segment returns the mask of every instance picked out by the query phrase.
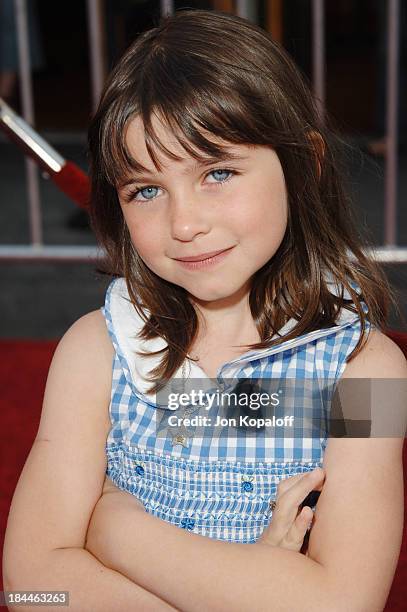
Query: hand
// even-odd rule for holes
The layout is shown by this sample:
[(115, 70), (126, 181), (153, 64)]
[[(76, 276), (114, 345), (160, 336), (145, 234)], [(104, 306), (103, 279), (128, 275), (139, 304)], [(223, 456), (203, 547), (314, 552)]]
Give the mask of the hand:
[(307, 495), (314, 490), (321, 491), (325, 477), (325, 471), (321, 468), (317, 468), (312, 471), (280, 481), (277, 487), (276, 505), (272, 515), (272, 519), (269, 525), (264, 531), (256, 543), (279, 547), (300, 552), (308, 528), (311, 524), (314, 516), (313, 512), (309, 506), (304, 506), (299, 513), (299, 507)]

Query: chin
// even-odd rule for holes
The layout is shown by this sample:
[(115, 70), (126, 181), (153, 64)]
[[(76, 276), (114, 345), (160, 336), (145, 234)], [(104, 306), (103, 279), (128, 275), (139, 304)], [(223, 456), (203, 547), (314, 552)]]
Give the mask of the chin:
[(241, 288), (241, 284), (235, 287), (225, 288), (224, 284), (220, 283), (218, 287), (214, 288), (205, 287), (205, 283), (202, 281), (200, 284), (199, 288), (196, 289), (192, 287), (185, 289), (194, 297), (202, 301), (211, 302), (215, 301), (229, 298), (236, 294)]

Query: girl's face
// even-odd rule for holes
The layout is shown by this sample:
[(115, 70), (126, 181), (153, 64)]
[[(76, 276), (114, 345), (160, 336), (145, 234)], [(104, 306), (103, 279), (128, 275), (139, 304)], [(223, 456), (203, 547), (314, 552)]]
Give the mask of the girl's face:
[[(130, 154), (145, 167), (149, 169), (148, 175), (130, 177), (130, 183), (118, 189), (119, 200), (134, 247), (145, 264), (160, 277), (182, 287), (199, 301), (210, 302), (232, 297), (250, 289), (250, 279), (275, 253), (283, 239), (287, 224), (287, 200), (284, 176), (277, 154), (265, 146), (227, 144), (228, 150), (241, 158), (201, 165), (188, 155), (168, 129), (153, 116), (155, 132), (167, 148), (183, 158), (180, 162), (158, 156), (163, 174), (157, 173), (145, 147), (143, 126), (138, 116), (129, 124), (126, 140)], [(192, 268), (184, 265), (176, 259), (204, 254), (229, 248), (228, 253), (211, 264)]]

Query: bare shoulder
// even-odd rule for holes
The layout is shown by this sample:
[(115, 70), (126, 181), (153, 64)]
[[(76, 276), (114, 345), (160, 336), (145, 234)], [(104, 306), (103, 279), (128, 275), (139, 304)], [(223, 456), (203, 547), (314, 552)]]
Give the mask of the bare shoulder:
[[(395, 453), (397, 457), (401, 456), (404, 440), (404, 432), (407, 425), (407, 415), (405, 407), (407, 403), (407, 361), (402, 351), (396, 343), (382, 332), (376, 329), (371, 331), (365, 345), (355, 357), (347, 363), (342, 376), (338, 382), (336, 400), (339, 404), (342, 415), (348, 421), (347, 426), (348, 435), (352, 438), (356, 435), (358, 423), (370, 423), (370, 437), (375, 438), (381, 438), (380, 443), (377, 439), (371, 446), (375, 443), (383, 445), (383, 452)], [(340, 440), (331, 440), (331, 446), (341, 446)], [(352, 441), (345, 438), (344, 443), (350, 445)]]
[(102, 350), (108, 354), (113, 355), (114, 349), (109, 337), (104, 317), (100, 309), (90, 311), (90, 312), (82, 316), (73, 323), (64, 335), (61, 341), (66, 342), (66, 338), (70, 340), (76, 337), (84, 339), (84, 337), (99, 345)]
[(52, 359), (48, 374), (44, 398), (43, 410), (37, 437), (42, 437), (43, 431), (52, 415), (61, 417), (61, 411), (54, 408), (62, 403), (59, 398), (69, 396), (76, 397), (73, 405), (78, 406), (78, 402), (84, 400), (88, 408), (97, 411), (97, 418), (103, 418), (106, 433), (110, 426), (109, 414), (107, 409), (110, 399), (112, 376), (112, 361), (114, 353), (114, 348), (110, 339), (102, 312), (96, 309), (82, 316), (71, 325), (59, 342)]
[(72, 351), (76, 353), (76, 358), (82, 361), (85, 369), (92, 369), (94, 375), (99, 376), (104, 376), (107, 370), (111, 369), (112, 360), (114, 353), (114, 348), (110, 339), (103, 314), (100, 309), (89, 312), (82, 316), (72, 324), (61, 339), (56, 350), (56, 355), (63, 353), (67, 359), (71, 358)]
[(355, 378), (359, 377), (374, 378), (407, 378), (407, 361), (400, 347), (390, 338), (386, 334), (374, 328), (369, 334), (368, 338), (364, 346), (357, 355), (348, 362), (343, 373), (342, 378)]

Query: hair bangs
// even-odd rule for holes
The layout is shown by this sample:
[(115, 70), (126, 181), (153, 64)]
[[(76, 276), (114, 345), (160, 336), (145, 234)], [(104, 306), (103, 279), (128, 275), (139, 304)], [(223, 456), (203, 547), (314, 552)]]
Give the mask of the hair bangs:
[[(109, 181), (116, 186), (125, 183), (131, 176), (132, 172), (140, 174), (148, 171), (141, 163), (130, 154), (126, 142), (126, 135), (129, 122), (139, 114), (143, 124), (145, 145), (152, 163), (158, 172), (163, 171), (156, 151), (173, 160), (179, 161), (183, 159), (164, 145), (153, 126), (152, 117), (156, 116), (159, 121), (170, 130), (184, 151), (198, 162), (202, 162), (209, 157), (221, 160), (227, 152), (231, 142), (226, 128), (216, 124), (216, 118), (214, 118), (214, 126), (211, 121), (212, 117), (200, 117), (196, 112), (186, 113), (181, 113), (160, 103), (156, 103), (154, 108), (148, 108), (144, 107), (140, 113), (134, 112), (129, 116), (123, 129), (119, 128), (117, 121), (112, 120), (112, 138), (104, 144), (102, 152), (104, 169)], [(242, 133), (234, 142), (247, 144), (247, 140)], [(217, 141), (206, 136), (218, 135)]]
[(196, 81), (185, 80), (182, 87), (174, 88), (171, 79), (172, 70), (163, 71), (163, 63), (168, 69), (168, 62), (163, 62), (161, 56), (156, 54), (149, 62), (148, 71), (149, 79), (141, 77), (137, 91), (130, 104), (130, 111), (112, 112), (109, 129), (111, 138), (104, 146), (106, 171), (112, 184), (118, 185), (129, 179), (132, 172), (143, 173), (147, 169), (130, 155), (126, 142), (126, 133), (129, 122), (138, 115), (144, 126), (145, 145), (151, 160), (157, 171), (162, 171), (155, 148), (171, 160), (182, 159), (162, 143), (153, 126), (152, 117), (154, 116), (173, 133), (180, 146), (192, 157), (198, 161), (203, 161), (206, 156), (221, 159), (230, 144), (261, 144), (266, 137), (254, 128), (254, 124), (246, 119), (252, 116), (254, 110), (250, 108), (250, 100), (246, 99), (236, 90), (225, 90), (220, 83), (214, 88), (213, 77), (204, 74)]
[(125, 100), (118, 99), (114, 105), (109, 110), (105, 117), (105, 123), (102, 128), (99, 147), (100, 165), (101, 171), (111, 185), (116, 188), (119, 183), (135, 169), (135, 161), (130, 154), (126, 145), (126, 129), (130, 119), (138, 114), (137, 109), (133, 101), (129, 102)]
[[(213, 138), (215, 130), (207, 122), (203, 129), (201, 119), (196, 113), (180, 113), (175, 109), (170, 109), (162, 106), (157, 108), (156, 116), (158, 116), (162, 122), (172, 133), (185, 152), (198, 162), (202, 162), (209, 157), (212, 158), (222, 159), (230, 146), (230, 141), (224, 135), (215, 140)], [(145, 123), (145, 137), (146, 147), (153, 162), (158, 171), (162, 171), (157, 157), (154, 155), (153, 144), (165, 155), (171, 159), (181, 161), (180, 157), (166, 147), (160, 140), (149, 116)]]

